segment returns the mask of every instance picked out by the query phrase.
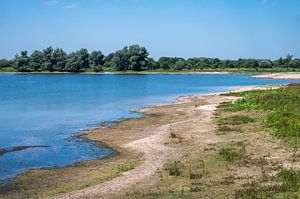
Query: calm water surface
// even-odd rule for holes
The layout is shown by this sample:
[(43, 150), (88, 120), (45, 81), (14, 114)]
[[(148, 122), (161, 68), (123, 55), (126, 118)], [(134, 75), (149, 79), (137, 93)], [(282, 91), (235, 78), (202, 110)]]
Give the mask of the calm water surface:
[[(227, 91), (228, 87), (237, 86), (272, 84), (283, 84), (291, 81), (256, 79), (250, 79), (248, 75), (231, 74), (225, 75), (78, 75), (74, 74), (58, 75), (34, 75), (0, 74), (0, 179), (4, 179), (15, 175), (23, 171), (33, 168), (63, 166), (72, 164), (79, 161), (108, 156), (112, 154), (113, 150), (98, 147), (100, 143), (90, 142), (71, 136), (82, 129), (87, 129), (101, 121), (115, 120), (125, 117), (135, 117), (139, 115), (129, 111), (151, 104), (172, 101), (176, 96), (200, 93)], [(8, 150), (18, 146), (49, 146), (28, 149), (7, 153), (1, 155), (1, 150)]]

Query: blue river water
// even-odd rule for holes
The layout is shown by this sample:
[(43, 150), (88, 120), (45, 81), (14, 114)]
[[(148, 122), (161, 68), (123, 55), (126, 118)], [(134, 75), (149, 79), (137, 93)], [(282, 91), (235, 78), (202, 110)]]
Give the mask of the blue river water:
[[(88, 129), (103, 121), (111, 121), (127, 117), (136, 117), (140, 115), (130, 111), (152, 104), (168, 102), (181, 95), (226, 91), (231, 87), (236, 86), (275, 84), (288, 83), (292, 81), (284, 80), (250, 79), (249, 75), (233, 74), (195, 75), (197, 74), (175, 75), (93, 75), (65, 74), (61, 75), (41, 74), (0, 74), (0, 179), (5, 179), (32, 168), (66, 166), (84, 160), (99, 158), (112, 155), (113, 150), (99, 147), (99, 143), (88, 141), (71, 135), (83, 129)], [(18, 146), (46, 146), (48, 147), (22, 148), (24, 149), (1, 154), (1, 150), (8, 150)]]

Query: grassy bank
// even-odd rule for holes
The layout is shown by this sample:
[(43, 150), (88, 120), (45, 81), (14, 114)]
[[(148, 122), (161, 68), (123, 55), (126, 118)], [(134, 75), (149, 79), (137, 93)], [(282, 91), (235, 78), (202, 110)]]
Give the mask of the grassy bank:
[(126, 193), (120, 198), (135, 198), (139, 197), (148, 198), (255, 198), (298, 198), (300, 193), (300, 171), (297, 169), (300, 163), (299, 142), (300, 106), (300, 87), (297, 83), (277, 90), (265, 90), (226, 94), (226, 96), (242, 97), (234, 103), (224, 103), (219, 106), (215, 114), (213, 123), (215, 130), (210, 131), (210, 135), (205, 142), (199, 141), (195, 133), (190, 139), (185, 136), (186, 131), (179, 131), (170, 136), (174, 146), (184, 152), (183, 158), (171, 160), (165, 164), (164, 168), (157, 173), (155, 186), (142, 185)]

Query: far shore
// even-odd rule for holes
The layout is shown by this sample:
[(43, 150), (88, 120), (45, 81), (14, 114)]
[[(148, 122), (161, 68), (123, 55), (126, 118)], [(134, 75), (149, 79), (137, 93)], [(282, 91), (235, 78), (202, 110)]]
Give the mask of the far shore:
[(300, 73), (272, 73), (270, 74), (257, 75), (250, 77), (252, 78), (256, 78), (273, 79), (290, 80), (300, 80)]
[(123, 71), (117, 72), (119, 71), (113, 72), (61, 72), (57, 71), (49, 72), (45, 71), (47, 72), (0, 72), (0, 74), (54, 74), (71, 74), (90, 75), (96, 75), (115, 74), (135, 74), (139, 75), (148, 74), (229, 74), (232, 72), (225, 72), (227, 71), (222, 72), (222, 71), (211, 72), (207, 72), (189, 71), (176, 71), (172, 72), (156, 71)]

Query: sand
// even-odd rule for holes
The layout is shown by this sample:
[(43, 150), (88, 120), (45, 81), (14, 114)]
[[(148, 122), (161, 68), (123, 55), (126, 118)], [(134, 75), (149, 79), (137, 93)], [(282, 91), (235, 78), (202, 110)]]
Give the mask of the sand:
[[(138, 152), (143, 154), (145, 160), (143, 164), (130, 171), (124, 173), (121, 176), (95, 186), (89, 187), (85, 189), (65, 194), (54, 198), (58, 199), (73, 198), (71, 199), (91, 198), (109, 198), (110, 194), (119, 192), (151, 177), (157, 170), (162, 168), (165, 162), (168, 160), (182, 155), (180, 151), (166, 144), (169, 140), (171, 131), (176, 131), (175, 128), (183, 128), (188, 127), (191, 132), (200, 131), (202, 136), (201, 140), (205, 143), (212, 143), (216, 141), (206, 133), (211, 131), (213, 127), (210, 121), (217, 106), (221, 103), (235, 100), (235, 97), (230, 97), (219, 94), (205, 94), (203, 95), (198, 95), (181, 97), (174, 103), (166, 105), (158, 105), (148, 108), (139, 111), (145, 114), (150, 114), (159, 110), (171, 115), (177, 113), (181, 113), (178, 115), (186, 115), (183, 117), (178, 116), (174, 119), (168, 119), (160, 124), (146, 123), (141, 122), (133, 123), (137, 119), (128, 119), (113, 127), (95, 129), (89, 136), (90, 139), (97, 140), (103, 140), (111, 144), (121, 150)], [(127, 128), (129, 124), (129, 133), (123, 127)], [(147, 125), (155, 127), (147, 129)], [(140, 133), (135, 133), (140, 130)]]
[(252, 78), (259, 78), (274, 79), (291, 80), (300, 80), (300, 73), (274, 73), (276, 74), (272, 73), (274, 74), (270, 74), (258, 75), (250, 77)]

